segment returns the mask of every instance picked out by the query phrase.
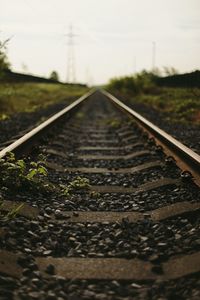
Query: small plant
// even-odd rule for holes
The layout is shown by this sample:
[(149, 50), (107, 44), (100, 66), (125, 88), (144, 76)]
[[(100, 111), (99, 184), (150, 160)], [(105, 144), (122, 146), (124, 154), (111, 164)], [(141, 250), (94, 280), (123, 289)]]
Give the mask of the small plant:
[(0, 114), (0, 121), (8, 119), (10, 117), (6, 114)]
[(80, 191), (89, 190), (90, 188), (90, 184), (89, 179), (82, 177), (78, 176), (66, 186), (64, 185), (60, 185), (61, 193), (64, 196), (68, 196), (75, 191), (79, 190)]
[(21, 204), (18, 206), (11, 209), (10, 211), (6, 212), (4, 210), (4, 204), (3, 200), (0, 200), (0, 221), (4, 221), (5, 222), (10, 220), (16, 217), (16, 216), (22, 208), (23, 206), (23, 204)]
[(90, 192), (90, 197), (94, 199), (96, 199), (100, 197), (100, 193), (93, 191)]
[(39, 155), (39, 161), (35, 162), (27, 162), (21, 159), (17, 160), (13, 153), (8, 153), (4, 158), (0, 159), (0, 186), (2, 190), (16, 189), (17, 190), (21, 189), (32, 190), (45, 189), (48, 185), (44, 179), (47, 175), (47, 170), (45, 167), (45, 159), (43, 155)]
[(118, 119), (110, 119), (106, 121), (107, 125), (108, 125), (113, 128), (119, 128), (120, 124), (121, 126), (121, 121)]
[(78, 112), (76, 115), (77, 118), (79, 119), (83, 119), (85, 115), (83, 112)]

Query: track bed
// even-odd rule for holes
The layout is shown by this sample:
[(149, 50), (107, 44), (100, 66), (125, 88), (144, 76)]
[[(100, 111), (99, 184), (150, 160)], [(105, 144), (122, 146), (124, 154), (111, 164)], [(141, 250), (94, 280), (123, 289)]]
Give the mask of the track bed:
[(43, 140), (29, 152), (29, 161), (37, 161), (39, 153), (43, 153), (47, 158), (48, 181), (57, 186), (73, 186), (68, 193), (60, 194), (55, 191), (45, 193), (39, 190), (35, 193), (24, 190), (14, 192), (10, 190), (2, 191), (2, 195), (8, 208), (17, 203), (25, 203), (17, 217), (8, 222), (0, 221), (0, 299), (29, 299), (54, 300), (96, 299), (100, 300), (123, 299), (200, 299), (200, 189), (191, 178), (185, 176), (173, 160), (165, 155), (163, 151), (137, 125), (132, 119), (115, 107), (101, 92), (92, 95), (71, 118), (53, 127)]

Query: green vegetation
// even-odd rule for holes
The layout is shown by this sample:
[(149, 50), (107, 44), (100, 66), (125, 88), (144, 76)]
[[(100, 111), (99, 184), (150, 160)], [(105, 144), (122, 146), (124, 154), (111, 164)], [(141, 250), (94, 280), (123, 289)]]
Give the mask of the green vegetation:
[(4, 211), (4, 201), (0, 199), (0, 221), (2, 221), (6, 222), (16, 217), (16, 216), (19, 212), (23, 206), (23, 204), (21, 204), (13, 208), (7, 212)]
[(162, 87), (164, 88), (160, 88), (159, 94), (144, 94), (135, 96), (133, 101), (139, 103), (145, 103), (145, 104), (161, 111), (167, 113), (167, 119), (170, 121), (187, 123), (191, 123), (200, 124), (200, 97), (196, 96), (194, 91), (197, 91), (200, 95), (200, 89), (199, 91), (191, 89), (181, 88), (166, 88)]
[(165, 87), (161, 87), (157, 86), (156, 81), (156, 77), (154, 74), (144, 71), (134, 76), (118, 78), (111, 79), (107, 87), (109, 91), (119, 96), (123, 99), (126, 99), (133, 103), (141, 103), (154, 108), (160, 111), (165, 112), (167, 117), (170, 121), (189, 122), (200, 124), (200, 89), (196, 88), (183, 88)]
[(15, 218), (18, 213), (23, 206), (23, 204), (18, 205), (11, 209), (7, 212), (4, 208), (4, 203), (2, 195), (10, 195), (10, 193), (20, 192), (25, 191), (32, 193), (40, 192), (47, 193), (56, 190), (54, 186), (46, 180), (47, 175), (47, 171), (45, 165), (45, 159), (43, 155), (39, 155), (39, 160), (36, 162), (27, 162), (22, 159), (17, 160), (14, 154), (10, 152), (4, 158), (0, 159), (0, 220), (5, 222)]
[[(66, 100), (66, 104), (70, 101), (83, 95), (88, 89), (79, 85), (67, 85), (46, 83), (42, 83), (22, 82), (22, 80), (27, 80), (26, 75), (9, 72), (10, 71), (10, 64), (8, 60), (7, 53), (7, 46), (10, 40), (8, 39), (4, 41), (0, 40), (0, 120), (4, 120), (14, 113), (23, 112), (32, 112), (45, 107), (54, 103)], [(58, 80), (60, 75), (55, 71), (51, 71), (50, 78), (54, 80)], [(27, 76), (29, 80), (36, 80), (37, 78), (33, 76)], [(14, 77), (20, 75), (17, 83), (17, 78)]]
[(61, 191), (61, 195), (66, 197), (70, 197), (70, 195), (77, 191), (82, 192), (88, 192), (91, 198), (96, 199), (100, 197), (100, 193), (96, 192), (91, 190), (91, 185), (89, 179), (84, 177), (77, 176), (77, 177), (66, 185), (62, 185), (62, 184), (59, 186)]
[(47, 171), (45, 167), (45, 159), (43, 155), (39, 156), (39, 162), (32, 162), (28, 163), (22, 159), (16, 160), (14, 153), (8, 153), (4, 158), (0, 159), (0, 183), (1, 191), (5, 191), (14, 190), (18, 191), (21, 190), (34, 191), (41, 190), (46, 191), (49, 187), (45, 178), (47, 175)]
[(76, 114), (76, 118), (81, 119), (83, 119), (85, 117), (85, 113), (83, 112), (77, 112)]
[(119, 119), (113, 118), (111, 119), (106, 120), (106, 122), (105, 123), (112, 128), (119, 128), (121, 124), (121, 121)]
[(59, 81), (59, 76), (57, 71), (52, 71), (50, 75), (50, 79), (57, 81)]
[(153, 73), (149, 73), (145, 71), (141, 71), (143, 72), (137, 74), (134, 76), (128, 76), (116, 78), (111, 79), (108, 85), (107, 84), (107, 89), (108, 89), (113, 92), (117, 92), (129, 96), (137, 95), (143, 93), (147, 93), (150, 91), (154, 91), (156, 90), (156, 86), (154, 82), (155, 75)]
[(78, 176), (66, 185), (61, 185), (63, 184), (57, 186), (52, 183), (48, 181), (48, 173), (46, 167), (46, 159), (41, 153), (38, 157), (38, 161), (36, 162), (20, 159), (16, 159), (15, 155), (10, 151), (4, 158), (0, 159), (0, 204), (1, 202), (1, 194), (9, 194), (9, 192), (19, 192), (23, 191), (34, 192), (40, 192), (47, 193), (52, 192), (57, 194), (57, 196), (70, 196), (73, 192), (77, 191), (86, 191), (90, 189), (90, 183), (88, 178)]
[(94, 199), (95, 199), (99, 198), (101, 194), (97, 192), (93, 191), (90, 192), (90, 197)]
[(90, 183), (88, 178), (78, 176), (72, 181), (67, 184), (69, 185), (60, 185), (61, 190), (61, 194), (68, 197), (72, 193), (75, 191), (86, 191), (90, 189)]
[(65, 197), (69, 198), (72, 194), (78, 191), (81, 192), (88, 192), (92, 198), (98, 198), (100, 194), (90, 190), (91, 186), (88, 178), (78, 176), (71, 181), (66, 184), (55, 185), (48, 180), (48, 175), (46, 167), (45, 168), (46, 162), (44, 155), (39, 155), (37, 162), (30, 161), (26, 161), (22, 159), (16, 159), (15, 155), (10, 152), (4, 158), (0, 159), (0, 221), (8, 221), (16, 216), (17, 214), (23, 206), (23, 204), (14, 207), (14, 208), (7, 212), (4, 209), (4, 204), (3, 197), (10, 197), (11, 194), (22, 193), (27, 192), (25, 193), (43, 194), (48, 195), (52, 193), (58, 197)]
[(7, 41), (0, 41), (0, 76), (4, 76), (3, 75), (4, 70), (8, 70), (10, 67), (10, 62), (9, 64), (6, 52), (7, 48), (7, 44), (9, 40), (5, 40)]
[(84, 94), (88, 90), (84, 87), (62, 85), (60, 84), (33, 83), (17, 83), (13, 84), (0, 84), (0, 119), (5, 119), (7, 116), (17, 112), (30, 112), (47, 106), (51, 104), (65, 100), (67, 105), (67, 100), (73, 100), (79, 97)]

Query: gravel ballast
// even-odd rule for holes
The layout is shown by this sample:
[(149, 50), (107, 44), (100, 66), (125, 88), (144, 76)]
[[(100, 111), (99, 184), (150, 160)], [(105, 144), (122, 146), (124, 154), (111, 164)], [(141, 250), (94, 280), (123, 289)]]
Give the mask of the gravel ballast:
[[(200, 191), (190, 176), (183, 174), (172, 159), (167, 157), (159, 147), (138, 129), (130, 119), (114, 108), (104, 97), (96, 92), (78, 113), (66, 123), (62, 123), (43, 139), (40, 143), (25, 159), (31, 169), (31, 162), (39, 160), (39, 154), (43, 153), (46, 157), (48, 174), (45, 179), (43, 188), (30, 189), (26, 186), (18, 188), (13, 184), (12, 189), (5, 186), (1, 187), (0, 194), (2, 199), (17, 203), (25, 203), (28, 211), (34, 208), (36, 212), (32, 216), (20, 213), (9, 221), (5, 219), (6, 213), (1, 206), (0, 231), (0, 250), (17, 257), (17, 265), (10, 266), (7, 260), (8, 268), (0, 274), (0, 299), (30, 300), (35, 299), (47, 300), (84, 299), (110, 300), (155, 299), (163, 300), (172, 299), (188, 299), (197, 300), (200, 296), (200, 286), (199, 273), (194, 270), (191, 274), (184, 261), (200, 252), (200, 222), (199, 207), (169, 215), (170, 206), (183, 203), (196, 204), (200, 202)], [(134, 260), (136, 264), (150, 267), (150, 272), (146, 280), (139, 279), (142, 273), (148, 274), (146, 267), (142, 267), (136, 280), (95, 279), (91, 273), (89, 279), (71, 278), (61, 276), (53, 263), (48, 265), (44, 272), (41, 268), (40, 259), (57, 259), (62, 266), (62, 259), (75, 259), (74, 269), (79, 267), (75, 264), (77, 259), (111, 259)], [(137, 213), (141, 216), (131, 221), (127, 216), (117, 221), (91, 220), (72, 221), (82, 213), (87, 217), (87, 212), (121, 213)], [(164, 265), (175, 259), (185, 258), (181, 264), (185, 267), (184, 272), (173, 279), (166, 279)], [(130, 173), (115, 173), (111, 171), (134, 167), (150, 162), (157, 162), (157, 166), (149, 167)], [(154, 219), (151, 213), (160, 208), (169, 213), (166, 217)], [(13, 266), (15, 272), (18, 265), (21, 276), (11, 276), (9, 268)], [(149, 152), (132, 158), (125, 156), (144, 150)], [(94, 173), (81, 172), (80, 168), (93, 168)], [(126, 145), (140, 142), (139, 146), (127, 149)], [(105, 147), (101, 150), (83, 149), (86, 147)], [(104, 192), (103, 187), (112, 187), (112, 192)], [(98, 168), (107, 168), (105, 171), (98, 172)], [(95, 192), (95, 187), (101, 187), (100, 192)], [(131, 131), (135, 137), (129, 139), (129, 135)], [(110, 156), (103, 159), (94, 156)], [(121, 159), (113, 159), (114, 156), (121, 156)], [(110, 151), (108, 147), (119, 147)], [(95, 262), (90, 268), (96, 268)], [(56, 167), (48, 167), (49, 163)], [(127, 192), (129, 188), (133, 188), (131, 192)]]

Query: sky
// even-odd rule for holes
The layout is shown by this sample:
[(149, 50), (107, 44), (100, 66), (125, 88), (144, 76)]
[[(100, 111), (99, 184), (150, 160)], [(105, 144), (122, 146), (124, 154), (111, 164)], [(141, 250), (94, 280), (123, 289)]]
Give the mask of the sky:
[(144, 69), (151, 70), (153, 66), (160, 68), (167, 67), (174, 67), (181, 73), (200, 69), (200, 0), (76, 0), (0, 0), (0, 39), (10, 38), (8, 45), (8, 56), (14, 71), (49, 77), (52, 70), (56, 70), (63, 81), (67, 81), (67, 74), (70, 50), (68, 34), (70, 25), (73, 25), (74, 39), (74, 57), (73, 61), (77, 82), (86, 83), (93, 85), (106, 83), (110, 78), (133, 74)]

